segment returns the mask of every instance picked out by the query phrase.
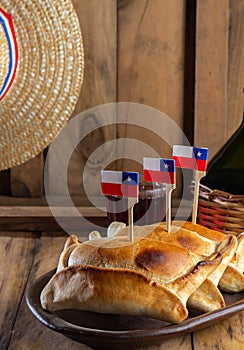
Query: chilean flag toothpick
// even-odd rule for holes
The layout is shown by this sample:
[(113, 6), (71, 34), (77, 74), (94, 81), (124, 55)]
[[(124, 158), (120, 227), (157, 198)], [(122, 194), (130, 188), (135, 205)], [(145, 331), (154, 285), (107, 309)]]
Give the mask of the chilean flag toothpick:
[(113, 171), (115, 170), (103, 170), (101, 173), (101, 182), (102, 192), (104, 195), (108, 195), (124, 197), (138, 198), (139, 184), (139, 173), (137, 172)]
[(203, 148), (187, 146), (178, 145), (174, 145), (173, 148), (173, 159), (174, 159), (176, 163), (176, 167), (184, 168), (189, 169), (200, 171), (206, 171), (207, 166), (208, 154), (208, 150), (207, 148)]
[(206, 175), (207, 164), (208, 158), (208, 148), (202, 148), (189, 146), (179, 145), (173, 145), (173, 158), (176, 163), (176, 167), (189, 169), (194, 170), (195, 174), (195, 180), (194, 199), (193, 203), (192, 222), (194, 224), (196, 223), (197, 215), (199, 188), (201, 178)]
[(143, 164), (144, 180), (150, 182), (158, 182), (171, 184), (175, 184), (175, 161), (171, 159), (155, 158), (143, 158)]
[(172, 190), (176, 188), (176, 177), (175, 162), (173, 159), (155, 158), (143, 158), (143, 167), (144, 181), (151, 182), (158, 182), (166, 184), (166, 221), (167, 231), (170, 232), (171, 230), (171, 194)]
[(128, 219), (130, 230), (130, 240), (132, 241), (134, 240), (133, 229), (133, 208), (134, 204), (138, 202), (139, 186), (139, 172), (132, 172), (109, 170), (103, 170), (101, 173), (101, 183), (102, 193), (105, 195), (124, 197), (128, 198)]

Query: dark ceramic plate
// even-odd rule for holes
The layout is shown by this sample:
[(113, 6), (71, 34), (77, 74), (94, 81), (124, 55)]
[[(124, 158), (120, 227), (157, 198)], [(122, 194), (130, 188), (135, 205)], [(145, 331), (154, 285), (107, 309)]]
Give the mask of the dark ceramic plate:
[(27, 304), (33, 314), (40, 322), (54, 331), (58, 332), (74, 340), (87, 345), (95, 349), (113, 349), (116, 343), (116, 349), (131, 349), (152, 344), (162, 343), (164, 339), (181, 335), (198, 330), (206, 328), (230, 317), (244, 309), (244, 293), (228, 294), (223, 294), (226, 302), (226, 307), (213, 312), (206, 313), (201, 315), (190, 314), (188, 319), (176, 325), (153, 319), (144, 317), (138, 317), (119, 315), (102, 314), (73, 310), (66, 310), (53, 313), (47, 312), (41, 307), (40, 300), (40, 293), (56, 270), (52, 270), (38, 279), (37, 281), (28, 288), (26, 295)]

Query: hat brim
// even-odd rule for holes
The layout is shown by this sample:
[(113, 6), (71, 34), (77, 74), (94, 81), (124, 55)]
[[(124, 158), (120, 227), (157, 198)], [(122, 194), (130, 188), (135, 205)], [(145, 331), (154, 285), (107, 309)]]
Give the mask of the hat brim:
[[(18, 64), (15, 79), (7, 94), (0, 102), (0, 171), (23, 163), (39, 153), (52, 142), (69, 119), (77, 102), (83, 81), (84, 63), (84, 54), (82, 36), (79, 21), (70, 0), (44, 0), (40, 1), (24, 0), (19, 1), (11, 0), (1, 0), (1, 6), (6, 12), (11, 14), (17, 39), (19, 56)], [(0, 69), (3, 73), (5, 63), (3, 62)]]

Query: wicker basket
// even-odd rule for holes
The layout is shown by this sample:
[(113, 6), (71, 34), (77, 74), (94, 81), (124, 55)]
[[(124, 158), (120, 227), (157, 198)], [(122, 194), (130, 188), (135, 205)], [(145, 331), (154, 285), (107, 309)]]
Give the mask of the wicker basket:
[(219, 231), (226, 233), (229, 233), (237, 235), (244, 231), (244, 195), (235, 195), (225, 192), (218, 190), (212, 190), (206, 186), (200, 185), (199, 193), (198, 214), (198, 223), (206, 227)]

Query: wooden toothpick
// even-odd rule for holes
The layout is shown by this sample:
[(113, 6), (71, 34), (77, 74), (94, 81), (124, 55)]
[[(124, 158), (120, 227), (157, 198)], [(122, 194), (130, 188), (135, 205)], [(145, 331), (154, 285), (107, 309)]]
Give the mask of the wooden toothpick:
[(176, 185), (174, 184), (166, 184), (166, 226), (167, 232), (171, 233), (171, 198), (172, 190), (176, 188)]
[(198, 205), (199, 192), (200, 182), (201, 178), (205, 176), (206, 174), (206, 172), (205, 171), (201, 171), (195, 170), (194, 172), (195, 182), (194, 195), (193, 204), (192, 219), (192, 223), (195, 224), (196, 224), (197, 219)]
[(130, 198), (129, 196), (128, 201), (128, 216), (129, 234), (129, 238), (132, 243), (134, 240), (134, 229), (133, 224), (134, 226), (133, 219), (133, 213), (134, 205), (138, 202), (138, 198)]

